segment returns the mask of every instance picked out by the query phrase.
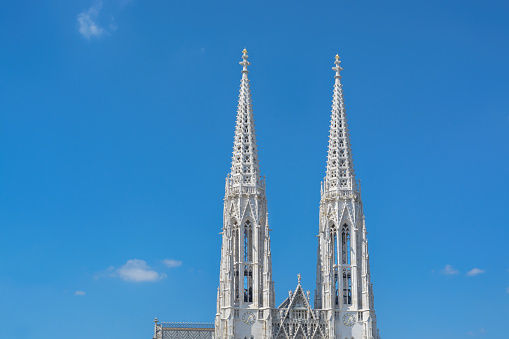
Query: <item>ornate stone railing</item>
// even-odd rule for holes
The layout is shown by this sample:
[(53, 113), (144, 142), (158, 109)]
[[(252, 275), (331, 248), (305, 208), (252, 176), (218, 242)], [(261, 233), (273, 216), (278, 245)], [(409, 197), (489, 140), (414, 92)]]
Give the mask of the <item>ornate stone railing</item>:
[(229, 176), (226, 180), (225, 190), (226, 196), (230, 195), (239, 194), (256, 194), (263, 195), (264, 193), (265, 182), (263, 178), (260, 178), (257, 184), (253, 186), (244, 184), (234, 183), (232, 179)]
[(347, 198), (358, 198), (359, 193), (358, 192), (354, 192), (350, 190), (335, 190), (333, 191), (322, 191), (322, 198), (329, 199), (338, 197)]

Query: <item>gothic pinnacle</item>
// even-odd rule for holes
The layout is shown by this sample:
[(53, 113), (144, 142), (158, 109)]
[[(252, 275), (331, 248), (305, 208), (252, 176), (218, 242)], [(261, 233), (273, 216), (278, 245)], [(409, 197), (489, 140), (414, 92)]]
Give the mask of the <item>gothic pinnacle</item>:
[(244, 48), (242, 58), (244, 60), (238, 63), (243, 66), (241, 83), (240, 87), (234, 143), (231, 172), (232, 185), (251, 185), (256, 186), (260, 179), (254, 120), (252, 106), (249, 80), (247, 67), (249, 64), (247, 50)]
[(342, 88), (340, 72), (342, 69), (339, 55), (335, 55), (335, 67), (331, 67), (335, 74), (335, 80), (333, 94), (329, 141), (326, 177), (324, 182), (326, 191), (330, 190), (335, 191), (338, 189), (343, 190), (355, 190), (355, 181), (349, 136)]

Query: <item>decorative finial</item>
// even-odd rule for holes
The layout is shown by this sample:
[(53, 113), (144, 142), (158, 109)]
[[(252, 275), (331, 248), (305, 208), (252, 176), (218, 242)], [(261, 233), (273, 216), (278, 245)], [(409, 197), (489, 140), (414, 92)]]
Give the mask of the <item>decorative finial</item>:
[(299, 272), (298, 277), (298, 283), (300, 286), (301, 282), (301, 275)]
[(243, 52), (243, 57), (242, 55), (243, 61), (238, 63), (243, 66), (243, 71), (242, 69), (243, 76), (243, 78), (245, 74), (247, 77), (248, 69), (247, 71), (247, 66), (250, 65), (250, 62), (247, 61), (248, 58), (247, 51), (245, 48), (242, 52)]
[(336, 59), (334, 63), (335, 63), (336, 66), (332, 68), (336, 73), (335, 78), (339, 79), (340, 77), (341, 79), (340, 72), (343, 68), (340, 65), (341, 61), (339, 60), (340, 58), (338, 54), (336, 54), (335, 59)]

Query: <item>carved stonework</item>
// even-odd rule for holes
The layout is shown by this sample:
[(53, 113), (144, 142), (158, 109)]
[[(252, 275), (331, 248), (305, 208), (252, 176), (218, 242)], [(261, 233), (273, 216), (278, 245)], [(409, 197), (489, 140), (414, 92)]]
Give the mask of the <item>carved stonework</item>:
[(286, 299), (276, 308), (272, 272), (270, 242), (265, 181), (260, 172), (250, 88), (247, 51), (244, 49), (241, 63), (242, 71), (233, 148), (231, 170), (226, 179), (225, 188), (219, 285), (217, 292), (217, 310), (214, 324), (195, 324), (159, 323), (156, 317), (153, 339), (334, 339), (380, 339), (374, 308), (373, 286), (371, 282), (367, 233), (361, 197), (360, 184), (356, 179), (340, 74), (341, 69), (338, 55), (335, 61), (335, 70), (326, 173), (321, 186), (317, 256), (316, 285), (313, 309), (310, 303), (310, 292), (302, 290), (300, 273), (295, 290), (290, 290)]

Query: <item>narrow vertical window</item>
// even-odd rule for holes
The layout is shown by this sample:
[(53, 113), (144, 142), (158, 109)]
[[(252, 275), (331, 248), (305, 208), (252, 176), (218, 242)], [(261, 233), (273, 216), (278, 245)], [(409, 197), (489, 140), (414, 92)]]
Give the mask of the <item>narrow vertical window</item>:
[(252, 267), (249, 265), (245, 265), (244, 268), (244, 302), (252, 302), (253, 298), (253, 293), (252, 282), (253, 284)]
[(350, 268), (348, 268), (343, 270), (343, 282), (342, 280), (343, 288), (343, 303), (347, 305), (353, 304), (352, 303), (352, 287), (351, 276), (351, 272)]
[(334, 282), (334, 305), (338, 306), (339, 304), (339, 280), (338, 271), (339, 267), (338, 254), (338, 239), (337, 230), (334, 225), (332, 225), (331, 230), (331, 246), (333, 262)]
[(252, 230), (251, 223), (247, 220), (244, 226), (244, 261), (252, 261)]
[(338, 252), (337, 248), (338, 244), (337, 239), (337, 233), (335, 229), (334, 228), (333, 237), (333, 249), (334, 265), (338, 265), (339, 264), (338, 259)]
[(350, 269), (348, 269), (348, 304), (352, 304), (352, 283)]
[(342, 263), (345, 264), (350, 265), (351, 263), (351, 252), (350, 235), (349, 228), (347, 224), (344, 224), (342, 230)]
[[(258, 299), (259, 307), (263, 307), (263, 299), (264, 283), (263, 278), (264, 256), (263, 258), (264, 252), (264, 240), (262, 235), (262, 231), (261, 226), (258, 230), (258, 246), (257, 250), (258, 254), (258, 259), (259, 265), (257, 270), (258, 272)], [(262, 318), (264, 317), (259, 317)]]
[(240, 288), (239, 286), (240, 282), (239, 280), (240, 276), (239, 271), (240, 252), (239, 243), (239, 230), (237, 224), (233, 224), (232, 238), (233, 242), (233, 250), (234, 258), (233, 262), (234, 270), (234, 303), (237, 304), (239, 303)]
[(335, 286), (335, 305), (338, 306), (339, 304), (339, 281), (338, 272), (336, 268), (334, 272)]

